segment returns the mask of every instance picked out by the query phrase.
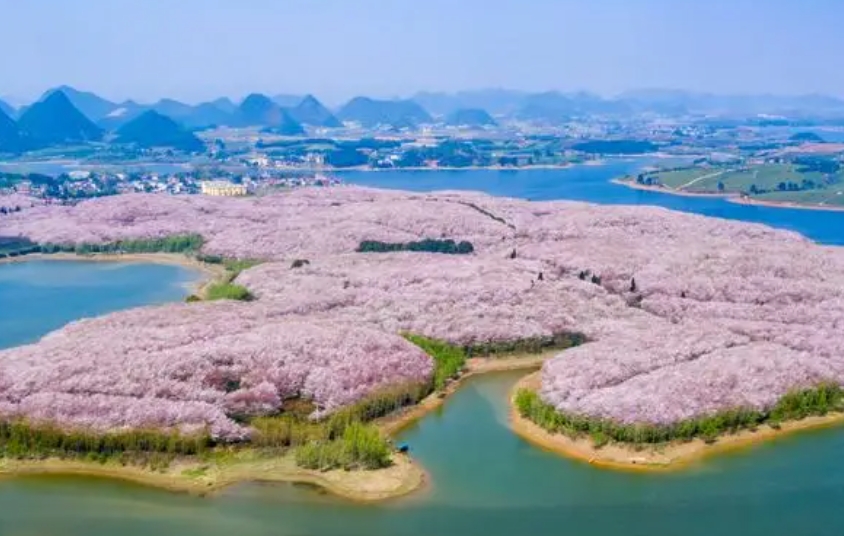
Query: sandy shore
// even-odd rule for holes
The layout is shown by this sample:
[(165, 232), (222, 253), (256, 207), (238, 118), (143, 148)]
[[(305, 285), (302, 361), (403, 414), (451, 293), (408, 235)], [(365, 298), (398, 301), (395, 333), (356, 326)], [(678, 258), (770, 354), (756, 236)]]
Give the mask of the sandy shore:
[(609, 182), (637, 190), (647, 191), (687, 197), (695, 197), (720, 198), (732, 203), (751, 206), (761, 206), (775, 208), (782, 208), (823, 211), (844, 211), (844, 206), (810, 205), (784, 201), (772, 201), (760, 200), (733, 193), (726, 193), (722, 194), (716, 193), (687, 192), (667, 187), (643, 185), (632, 181), (627, 181), (619, 179), (613, 179)]
[(97, 262), (130, 263), (146, 263), (174, 265), (183, 267), (201, 272), (203, 276), (191, 286), (190, 291), (196, 293), (201, 293), (208, 284), (221, 278), (225, 273), (225, 268), (221, 265), (207, 264), (182, 254), (172, 253), (148, 253), (114, 254), (99, 253), (86, 255), (80, 255), (72, 253), (58, 253), (52, 254), (35, 253), (26, 255), (0, 259), (0, 264), (9, 263), (16, 263), (32, 261), (74, 261)]
[[(89, 476), (118, 479), (167, 490), (202, 495), (212, 494), (226, 487), (243, 482), (285, 482), (310, 484), (347, 499), (366, 502), (381, 501), (405, 495), (424, 487), (429, 480), (423, 468), (405, 454), (394, 454), (392, 467), (374, 471), (313, 471), (298, 467), (293, 456), (260, 457), (255, 451), (243, 450), (215, 456), (212, 461), (178, 460), (163, 472), (112, 463), (101, 464), (83, 461), (54, 459), (34, 461), (22, 461), (0, 458), (0, 478), (42, 474)], [(554, 351), (536, 355), (514, 356), (499, 359), (489, 358), (476, 358), (468, 360), (466, 373), (450, 384), (444, 393), (431, 395), (417, 405), (375, 422), (384, 434), (392, 435), (441, 406), (447, 396), (455, 392), (464, 380), (474, 375), (490, 372), (539, 368), (545, 359), (558, 353)]]
[(800, 431), (834, 426), (844, 422), (844, 412), (784, 423), (779, 430), (766, 426), (761, 426), (755, 431), (745, 431), (721, 437), (714, 443), (708, 444), (699, 439), (683, 443), (674, 443), (637, 449), (623, 444), (611, 443), (599, 448), (594, 447), (589, 437), (575, 439), (561, 434), (552, 434), (520, 415), (515, 406), (514, 400), (516, 392), (521, 388), (535, 389), (539, 388), (539, 373), (535, 372), (526, 376), (513, 387), (510, 398), (510, 424), (513, 431), (526, 440), (542, 448), (594, 466), (611, 469), (639, 471), (671, 471), (685, 468), (713, 455), (744, 449), (765, 441), (773, 440)]
[(75, 475), (117, 479), (176, 492), (183, 492), (202, 496), (212, 494), (234, 484), (245, 482), (278, 482), (310, 484), (351, 500), (365, 502), (380, 501), (404, 495), (421, 488), (427, 480), (424, 470), (405, 455), (396, 454), (390, 467), (374, 471), (351, 471), (335, 470), (322, 472), (303, 469), (297, 466), (292, 455), (276, 457), (261, 457), (250, 451), (242, 451), (214, 461), (178, 461), (162, 472), (111, 463), (101, 464), (93, 462), (53, 459), (34, 461), (20, 461), (0, 458), (0, 478), (13, 478), (25, 475)]

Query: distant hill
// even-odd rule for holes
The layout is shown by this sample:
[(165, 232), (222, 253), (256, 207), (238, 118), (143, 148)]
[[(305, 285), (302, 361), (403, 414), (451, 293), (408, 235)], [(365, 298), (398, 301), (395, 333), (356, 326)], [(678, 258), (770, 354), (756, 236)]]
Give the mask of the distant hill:
[(231, 124), (234, 120), (234, 112), (230, 112), (221, 108), (217, 101), (199, 104), (193, 107), (188, 115), (179, 118), (184, 125), (190, 128), (201, 129), (217, 126), (222, 126)]
[(296, 106), (303, 101), (305, 97), (301, 95), (283, 94), (279, 94), (272, 97), (272, 101), (283, 108), (291, 108)]
[(184, 128), (172, 119), (153, 110), (148, 110), (133, 120), (121, 127), (117, 132), (116, 143), (134, 144), (145, 148), (168, 147), (186, 152), (202, 152), (205, 148), (204, 143), (191, 132)]
[(18, 120), (18, 126), (22, 134), (29, 138), (35, 144), (41, 146), (70, 143), (97, 141), (102, 138), (103, 131), (92, 122), (70, 102), (69, 98), (61, 91), (55, 91), (42, 100), (32, 105), (25, 110)]
[(446, 124), (453, 126), (468, 126), (472, 127), (495, 126), (497, 123), (485, 110), (476, 108), (459, 109), (449, 115), (446, 119)]
[(115, 131), (148, 110), (148, 107), (139, 104), (130, 100), (117, 105), (117, 107), (97, 122), (97, 126), (107, 131)]
[[(115, 131), (147, 111), (152, 110), (160, 114), (171, 118), (186, 127), (192, 129), (204, 129), (209, 127), (233, 124), (235, 120), (232, 113), (220, 108), (226, 104), (220, 100), (201, 104), (194, 106), (170, 99), (163, 99), (150, 106), (140, 105), (132, 101), (128, 101), (119, 105), (116, 109), (98, 122), (99, 126), (110, 131)], [(230, 105), (236, 110), (235, 105)]]
[(151, 106), (151, 109), (165, 116), (173, 118), (179, 118), (187, 116), (191, 114), (193, 110), (193, 106), (171, 99), (164, 98), (160, 100)]
[(11, 117), (0, 110), (0, 153), (16, 153), (22, 151), (23, 145), (19, 130), (17, 125)]
[(491, 114), (511, 115), (523, 105), (523, 101), (528, 94), (522, 91), (499, 89), (482, 89), (454, 93), (432, 92), (420, 92), (413, 96), (413, 100), (430, 112), (439, 115), (446, 116), (464, 108), (478, 108), (486, 110)]
[(220, 110), (229, 114), (234, 114), (237, 110), (237, 106), (232, 100), (227, 97), (222, 97), (215, 100), (210, 103)]
[(321, 102), (311, 95), (307, 95), (299, 104), (287, 110), (289, 114), (292, 118), (300, 123), (315, 126), (331, 128), (337, 128), (343, 125)]
[(395, 127), (414, 127), (420, 124), (433, 122), (432, 118), (428, 112), (417, 103), (411, 100), (376, 100), (365, 97), (356, 97), (343, 106), (337, 115), (341, 120), (357, 122), (366, 127), (373, 127), (379, 125), (391, 125)]
[(844, 100), (834, 97), (816, 94), (800, 95), (745, 95), (713, 94), (681, 90), (661, 89), (640, 89), (623, 93), (618, 98), (626, 102), (640, 111), (653, 111), (663, 113), (695, 113), (745, 115), (768, 114), (820, 114), (844, 112)]
[(573, 117), (595, 115), (616, 115), (630, 113), (630, 107), (628, 103), (615, 99), (605, 99), (598, 95), (586, 92), (568, 93), (552, 92), (535, 93), (526, 97), (515, 116), (521, 120), (550, 123), (558, 123), (566, 121)]
[(60, 92), (66, 95), (70, 102), (84, 115), (89, 119), (94, 122), (98, 121), (118, 107), (118, 105), (91, 92), (81, 91), (69, 86), (64, 85), (49, 90), (43, 94), (40, 100), (45, 99), (52, 94), (56, 92)]
[(241, 126), (260, 126), (268, 128), (282, 135), (297, 135), (306, 133), (300, 123), (296, 121), (276, 103), (263, 94), (249, 94), (240, 105), (236, 117), (237, 123)]
[(2, 100), (0, 100), (0, 113), (4, 114), (10, 118), (14, 118), (16, 114), (16, 109), (9, 104)]

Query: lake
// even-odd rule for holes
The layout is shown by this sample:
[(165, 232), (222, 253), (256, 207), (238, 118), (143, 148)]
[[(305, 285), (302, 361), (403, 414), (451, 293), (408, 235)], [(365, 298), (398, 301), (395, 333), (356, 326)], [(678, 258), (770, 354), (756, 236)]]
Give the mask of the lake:
[(201, 276), (195, 272), (178, 266), (155, 264), (43, 260), (0, 264), (0, 349), (33, 342), (46, 333), (74, 320), (138, 306), (176, 301), (184, 298), (188, 293), (188, 287)]
[(494, 195), (544, 201), (558, 199), (564, 199), (606, 204), (654, 205), (676, 210), (714, 217), (761, 223), (798, 232), (814, 240), (829, 244), (844, 245), (844, 212), (781, 208), (736, 204), (721, 198), (680, 196), (657, 192), (638, 190), (612, 183), (610, 179), (636, 173), (643, 165), (653, 164), (653, 158), (614, 160), (600, 166), (582, 166), (560, 169), (436, 171), (387, 171), (369, 172), (361, 171), (338, 173), (344, 182), (382, 188), (422, 191), (453, 189), (482, 191)]
[(468, 536), (555, 535), (705, 536), (844, 535), (844, 468), (840, 462), (844, 436), (839, 430), (810, 432), (707, 461), (698, 467), (667, 474), (624, 473), (601, 470), (542, 451), (522, 441), (507, 429), (507, 391), (520, 374), (505, 373), (472, 378), (438, 413), (432, 414), (401, 436), (431, 475), (432, 487), (410, 497), (378, 505), (357, 505), (306, 488), (289, 485), (243, 484), (208, 499), (174, 494), (114, 481), (66, 477), (28, 477), (0, 484), (0, 533), (4, 536), (139, 536), (178, 534), (182, 536)]
[[(179, 495), (114, 481), (73, 477), (29, 477), (0, 482), (0, 536), (146, 536), (152, 534), (190, 536), (315, 536), (552, 535), (743, 536), (844, 535), (844, 463), (844, 430), (835, 428), (804, 433), (705, 461), (684, 471), (655, 474), (606, 471), (542, 451), (512, 434), (507, 426), (507, 392), (521, 374), (503, 373), (472, 378), (442, 407), (399, 436), (412, 447), (412, 455), (431, 473), (431, 487), (409, 497), (377, 505), (358, 505), (302, 486), (243, 484), (208, 499)], [(653, 204), (710, 215), (761, 222), (793, 229), (824, 242), (844, 244), (844, 214), (733, 205), (717, 199), (688, 198), (631, 190), (606, 181), (639, 165), (634, 162), (617, 162), (604, 166), (565, 170), (346, 173), (343, 180), (376, 186), (417, 190), (461, 188), (532, 199), (568, 198), (607, 203)], [(180, 299), (192, 275), (176, 267), (34, 262), (0, 267), (0, 346), (25, 342), (73, 318), (141, 304)], [(17, 325), (17, 334), (9, 338), (6, 331)]]

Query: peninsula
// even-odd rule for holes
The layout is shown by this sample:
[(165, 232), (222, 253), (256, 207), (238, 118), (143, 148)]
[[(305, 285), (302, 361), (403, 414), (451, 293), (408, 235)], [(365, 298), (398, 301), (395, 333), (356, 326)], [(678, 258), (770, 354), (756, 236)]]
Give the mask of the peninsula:
[[(819, 246), (796, 234), (759, 225), (695, 216), (652, 207), (601, 206), (571, 202), (530, 202), (471, 193), (438, 192), (423, 194), (339, 186), (241, 198), (131, 194), (87, 200), (74, 205), (19, 204), (22, 209), (0, 215), (0, 231), (8, 254), (62, 251), (118, 253), (158, 245), (205, 261), (242, 263), (230, 282), (249, 291), (246, 301), (225, 299), (140, 308), (73, 323), (33, 344), (0, 352), (0, 440), (8, 469), (33, 467), (43, 457), (138, 465), (166, 473), (186, 462), (187, 475), (220, 472), (220, 457), (282, 459), (315, 475), (340, 471), (359, 476), (408, 465), (384, 437), (380, 419), (414, 412), (408, 406), (428, 407), (474, 364), (484, 371), (503, 356), (556, 353), (515, 401), (523, 416), (552, 431), (589, 439), (598, 444), (664, 444), (676, 440), (716, 441), (724, 435), (840, 411), (844, 369), (839, 332), (844, 319), (844, 249)], [(407, 491), (422, 482), (417, 467), (393, 489)]]
[(664, 169), (660, 168), (617, 179), (613, 182), (633, 188), (679, 195), (724, 197), (733, 202), (777, 207), (798, 208), (822, 210), (844, 210), (844, 172), (841, 168), (840, 159), (824, 155), (799, 154), (754, 160), (750, 162), (738, 161), (713, 165), (705, 161), (693, 166)]

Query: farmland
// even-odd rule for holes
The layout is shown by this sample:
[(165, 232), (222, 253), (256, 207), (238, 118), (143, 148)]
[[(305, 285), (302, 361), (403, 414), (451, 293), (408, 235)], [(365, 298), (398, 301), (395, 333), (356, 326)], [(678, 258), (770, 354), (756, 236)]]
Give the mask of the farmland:
[(797, 160), (793, 162), (777, 163), (705, 166), (654, 171), (626, 179), (626, 183), (653, 188), (662, 188), (671, 193), (737, 195), (764, 202), (801, 204), (809, 206), (839, 206), (844, 204), (841, 192), (844, 192), (844, 172), (835, 160)]

